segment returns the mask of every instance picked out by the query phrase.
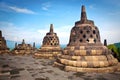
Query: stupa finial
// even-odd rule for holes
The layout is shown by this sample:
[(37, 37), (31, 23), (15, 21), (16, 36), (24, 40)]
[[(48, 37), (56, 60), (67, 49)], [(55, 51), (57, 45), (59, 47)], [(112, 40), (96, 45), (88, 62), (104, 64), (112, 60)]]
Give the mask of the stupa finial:
[(104, 39), (104, 46), (107, 46), (107, 41), (108, 40)]
[(84, 22), (88, 19), (87, 18), (85, 7), (86, 6), (82, 5), (81, 12), (81, 21)]
[(17, 46), (17, 41), (15, 44), (15, 49)]
[(22, 44), (25, 44), (25, 40), (23, 38)]
[(53, 33), (53, 24), (50, 24), (50, 33)]
[(33, 44), (33, 48), (35, 48), (35, 41)]
[(2, 31), (0, 29), (0, 37), (2, 37)]

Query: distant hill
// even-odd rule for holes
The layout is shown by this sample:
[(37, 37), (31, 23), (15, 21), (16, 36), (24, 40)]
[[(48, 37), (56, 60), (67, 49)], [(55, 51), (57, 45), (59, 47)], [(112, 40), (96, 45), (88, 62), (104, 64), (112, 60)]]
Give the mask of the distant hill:
[(120, 42), (118, 43), (114, 43), (114, 45), (118, 48), (120, 48)]
[(111, 51), (115, 53), (117, 59), (120, 61), (120, 42), (118, 43), (111, 44), (107, 46), (110, 50), (111, 48)]
[(116, 53), (120, 53), (119, 51), (120, 47), (120, 42), (112, 44), (111, 44), (107, 46), (108, 48), (116, 52)]

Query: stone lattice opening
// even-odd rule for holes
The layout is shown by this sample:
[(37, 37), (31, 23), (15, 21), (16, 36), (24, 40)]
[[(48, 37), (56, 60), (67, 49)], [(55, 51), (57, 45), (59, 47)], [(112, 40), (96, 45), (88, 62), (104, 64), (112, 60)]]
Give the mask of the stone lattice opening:
[(78, 41), (82, 42), (84, 40), (81, 39)]
[(86, 35), (84, 33), (83, 38), (86, 38)]

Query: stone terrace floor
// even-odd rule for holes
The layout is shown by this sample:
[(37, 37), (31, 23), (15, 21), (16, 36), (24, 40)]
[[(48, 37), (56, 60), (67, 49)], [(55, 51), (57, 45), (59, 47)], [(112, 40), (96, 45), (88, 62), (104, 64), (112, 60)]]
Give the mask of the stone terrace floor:
[(30, 55), (21, 56), (19, 55), (15, 56), (6, 54), (2, 55), (0, 55), (0, 80), (120, 80), (120, 72), (108, 73), (91, 73), (75, 72), (66, 72), (59, 69), (55, 67), (52, 67), (52, 65), (54, 61), (55, 60), (41, 59), (36, 59), (34, 58)]

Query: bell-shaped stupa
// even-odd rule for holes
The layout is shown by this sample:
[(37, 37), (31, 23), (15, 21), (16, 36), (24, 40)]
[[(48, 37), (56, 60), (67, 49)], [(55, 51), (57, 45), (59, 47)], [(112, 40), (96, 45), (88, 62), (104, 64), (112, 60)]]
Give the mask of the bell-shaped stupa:
[(7, 46), (6, 41), (4, 37), (2, 37), (2, 31), (0, 29), (0, 54), (9, 53), (9, 48)]
[(82, 6), (81, 13), (81, 20), (76, 22), (75, 21), (75, 26), (72, 28), (68, 45), (67, 46), (63, 51), (63, 54), (60, 55), (56, 61), (55, 63), (54, 61), (54, 66), (57, 66), (67, 71), (84, 72), (111, 72), (116, 71), (118, 66), (117, 67), (118, 61), (118, 60), (112, 56), (111, 51), (105, 46), (101, 43), (100, 38), (100, 34), (98, 28), (95, 26), (93, 21), (87, 19), (87, 15), (86, 13), (85, 6)]
[(53, 28), (53, 24), (51, 24), (50, 26), (50, 30), (47, 34), (46, 32), (46, 36), (44, 37), (42, 45), (40, 49), (35, 53), (34, 57), (38, 58), (42, 58), (53, 59), (59, 54), (60, 54), (62, 50), (61, 50), (59, 42), (59, 39), (56, 33), (54, 33)]
[(12, 54), (20, 55), (33, 54), (35, 52), (36, 48), (35, 49), (35, 44), (34, 42), (32, 47), (31, 44), (26, 44), (24, 38), (22, 42), (22, 43), (17, 45), (17, 43), (15, 43), (15, 47), (12, 51), (11, 50)]

